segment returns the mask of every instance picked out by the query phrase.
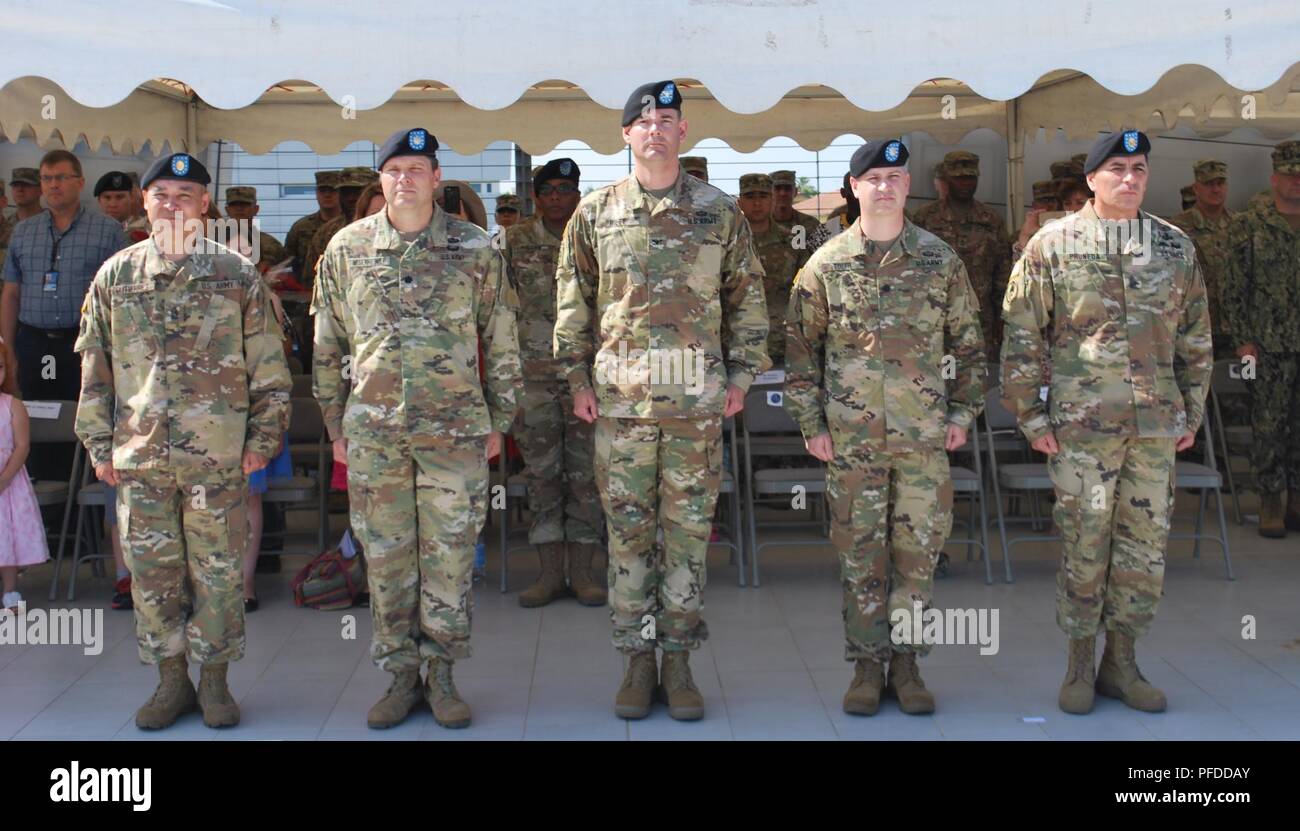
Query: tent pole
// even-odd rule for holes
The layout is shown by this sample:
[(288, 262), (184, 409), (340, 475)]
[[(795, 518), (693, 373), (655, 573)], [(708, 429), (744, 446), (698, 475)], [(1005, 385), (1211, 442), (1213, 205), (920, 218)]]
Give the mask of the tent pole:
[(1024, 149), (1025, 143), (1020, 121), (1020, 101), (1018, 97), (1006, 102), (1007, 162), (1007, 205), (1006, 216), (1009, 232), (1015, 236), (1024, 220)]

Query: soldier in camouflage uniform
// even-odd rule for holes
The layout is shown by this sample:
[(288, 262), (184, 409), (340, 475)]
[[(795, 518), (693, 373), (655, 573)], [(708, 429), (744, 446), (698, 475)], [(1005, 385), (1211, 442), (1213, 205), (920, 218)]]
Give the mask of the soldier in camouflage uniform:
[[(470, 656), (471, 583), (475, 544), (487, 515), (488, 458), (498, 452), (516, 414), (521, 380), (515, 322), (517, 298), (487, 233), (476, 225), (450, 216), (435, 204), (433, 194), (441, 179), (435, 136), (420, 127), (394, 133), (378, 152), (386, 209), (351, 224), (333, 237), (321, 259), (311, 307), (316, 317), (314, 387), (337, 460), (347, 462), (352, 527), (365, 550), (374, 634), (370, 652), (377, 666), (394, 674), (393, 684), (367, 715), (371, 728), (387, 728), (402, 722), (423, 695), (439, 725), (467, 727), (472, 715), (453, 684), (453, 662)], [(421, 687), (420, 663), (428, 662), (428, 677)], [(480, 381), (480, 343), (486, 380)]]
[[(1160, 598), (1172, 507), (1175, 452), (1189, 448), (1201, 424), (1212, 366), (1210, 323), (1205, 289), (1193, 242), (1179, 229), (1139, 209), (1147, 182), (1149, 142), (1139, 131), (1131, 130), (1102, 136), (1089, 155), (1086, 170), (1095, 197), (1079, 211), (1049, 223), (1032, 238), (1012, 274), (1003, 306), (1007, 337), (1002, 349), (1002, 388), (1033, 448), (1046, 454), (1056, 496), (1054, 518), (1063, 540), (1057, 599), (1057, 623), (1070, 639), (1069, 664), (1058, 702), (1064, 712), (1084, 714), (1092, 709), (1095, 691), (1145, 711), (1163, 711), (1166, 696), (1141, 677), (1133, 645), (1148, 629)], [(1107, 630), (1100, 670), (1094, 666), (1097, 629)], [(1050, 364), (1050, 389), (1045, 403), (1039, 394), (1045, 384), (1043, 354)]]
[(498, 226), (508, 229), (522, 221), (521, 204), (520, 198), (512, 193), (498, 195), (495, 201), (494, 218)]
[(308, 284), (314, 282), (319, 260), (333, 236), (344, 227), (352, 222), (359, 197), (363, 189), (369, 184), (379, 179), (379, 173), (371, 168), (361, 167), (348, 167), (339, 172), (339, 193), (340, 214), (322, 225), (315, 233), (307, 247), (304, 275), (308, 277)]
[(1180, 189), (1180, 198), (1183, 212), (1185, 212), (1196, 204), (1196, 193), (1194, 184), (1189, 184)]
[[(231, 219), (252, 224), (260, 209), (257, 200), (256, 188), (249, 186), (235, 186), (226, 189), (226, 216)], [(259, 256), (255, 263), (259, 271), (264, 274), (286, 259), (285, 247), (270, 235), (259, 230)], [(241, 239), (240, 243), (251, 253), (251, 241)]]
[[(797, 248), (805, 249), (809, 255), (830, 237), (830, 233), (825, 229), (817, 218), (793, 208), (793, 203), (797, 190), (795, 170), (781, 170), (771, 173), (772, 189), (772, 217), (779, 224), (783, 226), (793, 235), (796, 227), (804, 228), (802, 236), (794, 237)], [(784, 314), (784, 304), (780, 312)]]
[[(252, 263), (236, 253), (201, 237), (198, 251), (186, 251), (179, 234), (156, 235), (114, 254), (99, 269), (86, 296), (76, 350), (82, 354), (82, 387), (75, 428), (101, 481), (118, 488), (118, 528), (130, 573), (140, 659), (159, 666), (161, 681), (153, 696), (135, 715), (139, 728), (162, 729), (197, 703), (187, 671), (186, 656), (202, 666), (197, 702), (209, 727), (237, 725), (240, 713), (225, 680), (228, 663), (243, 657), (245, 645), (241, 568), (247, 538), (246, 477), (276, 455), (288, 423), (290, 380), (270, 299)], [(208, 204), (206, 169), (185, 153), (158, 159), (142, 178), (150, 222), (200, 220)]]
[(284, 245), (285, 255), (293, 258), (293, 274), (306, 288), (310, 288), (309, 278), (313, 271), (313, 265), (307, 262), (308, 247), (314, 235), (324, 224), (341, 215), (338, 187), (340, 180), (340, 171), (315, 171), (316, 194), (319, 210), (297, 220), (288, 231)]
[[(1255, 362), (1255, 377), (1249, 381), (1254, 441), (1252, 463), (1261, 497), (1259, 534), (1268, 537), (1285, 537), (1287, 529), (1300, 531), (1300, 141), (1281, 142), (1273, 150), (1272, 201), (1249, 208), (1232, 219), (1227, 234), (1228, 277), (1224, 296), (1232, 345), (1238, 357)], [(1282, 504), (1282, 490), (1288, 491), (1284, 518)]]
[[(519, 596), (520, 606), (539, 607), (572, 592), (583, 605), (600, 606), (606, 602), (606, 593), (592, 572), (592, 562), (600, 542), (603, 517), (594, 477), (593, 456), (594, 428), (574, 414), (573, 397), (560, 363), (553, 356), (553, 341), (556, 313), (556, 272), (562, 234), (579, 201), (580, 168), (572, 159), (560, 158), (546, 163), (532, 180), (539, 211), (532, 220), (507, 229), (503, 251), (506, 265), (520, 296), (519, 340), (523, 364), (524, 392), (521, 425), (515, 433), (527, 465), (529, 507), (533, 515), (528, 541), (538, 549), (542, 569), (537, 581)], [(564, 580), (567, 548), (569, 585)]]
[(1213, 159), (1203, 159), (1193, 164), (1195, 182), (1192, 186), (1196, 197), (1195, 205), (1172, 217), (1170, 222), (1185, 232), (1194, 241), (1206, 286), (1216, 359), (1234, 356), (1230, 341), (1231, 328), (1224, 314), (1223, 290), (1228, 258), (1227, 245), (1227, 230), (1234, 213), (1226, 208), (1228, 188), (1226, 163)]
[(774, 365), (784, 365), (785, 351), (785, 317), (795, 276), (807, 261), (810, 254), (809, 248), (795, 245), (788, 226), (784, 226), (774, 220), (772, 214), (773, 179), (767, 175), (750, 173), (741, 176), (739, 206), (749, 223), (755, 247), (764, 270), (764, 293), (769, 322), (767, 350)]
[(991, 361), (996, 355), (1001, 339), (1001, 324), (998, 312), (1011, 266), (1011, 242), (1003, 218), (995, 211), (973, 197), (978, 186), (979, 158), (973, 153), (957, 150), (944, 156), (944, 178), (948, 188), (948, 197), (924, 206), (916, 212), (914, 223), (939, 237), (960, 255), (978, 299), (985, 346)]
[(929, 609), (937, 557), (951, 530), (953, 490), (946, 451), (962, 446), (983, 404), (984, 350), (974, 294), (959, 256), (940, 239), (906, 220), (903, 210), (909, 187), (906, 148), (897, 139), (867, 141), (851, 158), (851, 185), (861, 207), (860, 221), (819, 249), (802, 269), (789, 308), (785, 406), (800, 426), (810, 453), (828, 464), (828, 494), (832, 516), (831, 536), (841, 558), (847, 660), (855, 662), (855, 675), (842, 704), (846, 713), (872, 715), (878, 710), (887, 661), (889, 683), (905, 713), (932, 713), (936, 702), (919, 675), (916, 656), (926, 654), (931, 644), (911, 642), (912, 625), (897, 627), (904, 637), (891, 637), (891, 626), (900, 612), (910, 621), (916, 606)]
[(687, 131), (676, 83), (666, 80), (637, 88), (623, 112), (623, 135), (636, 164), (632, 175), (584, 196), (566, 229), (559, 260), (555, 356), (566, 371), (578, 416), (596, 424), (595, 453), (596, 476), (609, 528), (609, 588), (614, 645), (631, 659), (614, 710), (622, 718), (646, 717), (659, 676), (655, 663), (656, 644), (664, 651), (660, 694), (674, 719), (697, 719), (703, 716), (703, 700), (691, 677), (688, 654), (708, 637), (701, 611), (708, 543), (720, 479), (722, 419), (738, 412), (753, 378), (771, 365), (765, 353), (767, 320), (762, 291), (762, 273), (749, 228), (732, 197), (683, 171), (675, 154)]
[(94, 189), (94, 195), (102, 213), (114, 220), (120, 222), (129, 243), (139, 242), (149, 237), (151, 232), (147, 218), (133, 215), (133, 206), (132, 195), (134, 183), (129, 174), (119, 171), (110, 171), (99, 179)]
[(680, 166), (685, 172), (698, 178), (707, 183), (709, 180), (707, 158), (698, 156), (683, 156), (679, 158)]
[(39, 171), (34, 168), (19, 167), (11, 170), (10, 188), (16, 208), (15, 213), (9, 218), (0, 218), (0, 266), (3, 266), (5, 256), (13, 230), (19, 222), (41, 213), (41, 191), (39, 181)]

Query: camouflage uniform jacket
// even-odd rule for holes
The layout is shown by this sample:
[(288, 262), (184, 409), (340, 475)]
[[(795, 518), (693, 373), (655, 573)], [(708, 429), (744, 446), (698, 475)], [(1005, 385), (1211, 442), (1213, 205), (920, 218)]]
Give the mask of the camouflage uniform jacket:
[(540, 219), (529, 218), (506, 230), (503, 251), (507, 272), (519, 293), (519, 343), (525, 378), (531, 380), (561, 380), (565, 376), (553, 355), (553, 336), (556, 313), (556, 270), (561, 240), (549, 231)]
[[(517, 296), (504, 275), (503, 260), (484, 231), (471, 223), (451, 217), (436, 206), (429, 226), (408, 246), (382, 211), (351, 224), (334, 236), (321, 259), (311, 307), (315, 315), (314, 388), (331, 440), (343, 437), (388, 442), (407, 435), (470, 437), (508, 431), (517, 411), (521, 384), (516, 322)], [(480, 382), (480, 341), (485, 365), (485, 381)]]
[(1228, 263), (1225, 297), (1233, 348), (1252, 342), (1265, 352), (1300, 352), (1300, 232), (1293, 230), (1271, 201), (1235, 215), (1227, 233)]
[[(728, 383), (746, 391), (755, 376), (771, 366), (766, 350), (767, 316), (763, 295), (763, 269), (753, 246), (751, 231), (735, 200), (715, 187), (681, 171), (672, 189), (656, 207), (633, 175), (584, 196), (566, 229), (557, 270), (558, 291), (554, 351), (575, 394), (592, 386), (593, 364), (597, 374), (595, 389), (601, 416), (620, 418), (672, 418), (721, 416)], [(683, 363), (703, 361), (703, 382), (653, 368), (670, 364), (674, 353)], [(648, 374), (620, 371), (643, 349)]]
[[(1175, 226), (1142, 211), (1139, 216), (1150, 232), (1143, 247), (1136, 238), (1121, 244), (1115, 224), (1100, 221), (1091, 202), (1077, 212), (1049, 223), (1032, 237), (1011, 276), (1003, 306), (1006, 336), (1001, 352), (1003, 393), (1018, 416), (1021, 429), (1031, 441), (1054, 431), (1058, 438), (1094, 438), (1110, 436), (1175, 437), (1200, 428), (1212, 366), (1212, 344), (1206, 292), (1193, 242)], [(1047, 403), (1041, 400), (1043, 350), (1050, 351), (1051, 382)]]
[(1205, 281), (1214, 335), (1226, 335), (1231, 331), (1224, 310), (1224, 284), (1228, 267), (1228, 228), (1235, 213), (1227, 210), (1216, 220), (1209, 220), (1195, 206), (1174, 216), (1170, 221), (1186, 233), (1195, 243)]
[(769, 323), (767, 344), (769, 356), (775, 361), (785, 357), (785, 318), (795, 277), (799, 270), (808, 260), (811, 251), (807, 248), (796, 249), (788, 227), (773, 220), (765, 232), (754, 234), (754, 244), (764, 271), (764, 291)]
[(83, 384), (75, 428), (95, 465), (111, 460), (116, 469), (152, 468), (226, 470), (239, 467), (244, 450), (270, 458), (276, 454), (288, 425), (291, 382), (281, 343), (281, 332), (263, 281), (249, 260), (215, 243), (176, 264), (165, 259), (152, 238), (117, 252), (100, 267), (86, 295), (76, 350), (83, 353)]
[(984, 349), (973, 291), (957, 253), (934, 235), (906, 221), (902, 233), (884, 255), (873, 249), (856, 225), (831, 239), (817, 251), (799, 273), (788, 311), (785, 404), (807, 439), (829, 431), (835, 441), (846, 439), (892, 449), (943, 448), (947, 423), (969, 429), (983, 407)]

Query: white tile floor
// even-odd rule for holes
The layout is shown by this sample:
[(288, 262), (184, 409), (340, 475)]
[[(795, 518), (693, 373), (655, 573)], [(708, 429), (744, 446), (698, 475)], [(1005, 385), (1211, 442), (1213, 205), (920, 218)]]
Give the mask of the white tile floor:
[[(258, 577), (262, 609), (248, 617), (248, 651), (229, 674), (244, 717), (238, 729), (206, 730), (196, 714), (157, 734), (137, 731), (132, 715), (155, 685), (153, 669), (138, 664), (131, 613), (105, 611), (106, 646), (99, 656), (84, 656), (80, 648), (0, 646), (0, 737), (18, 739), (240, 740), (253, 739), (463, 740), (468, 739), (1300, 739), (1300, 537), (1263, 541), (1252, 526), (1230, 526), (1237, 582), (1226, 582), (1217, 546), (1207, 545), (1199, 562), (1186, 541), (1172, 543), (1165, 595), (1153, 632), (1138, 645), (1144, 674), (1168, 694), (1169, 712), (1147, 716), (1101, 698), (1093, 714), (1080, 718), (1059, 713), (1055, 701), (1065, 662), (1065, 640), (1054, 623), (1055, 545), (1019, 547), (1014, 584), (984, 585), (982, 567), (954, 548), (952, 574), (936, 584), (936, 607), (1000, 609), (1000, 652), (984, 658), (975, 646), (939, 646), (921, 666), (940, 706), (933, 717), (906, 717), (888, 699), (874, 718), (848, 717), (839, 706), (852, 669), (843, 659), (838, 564), (830, 547), (765, 550), (762, 588), (738, 588), (725, 549), (713, 549), (704, 609), (712, 637), (691, 663), (708, 708), (702, 723), (674, 723), (661, 706), (642, 722), (624, 722), (612, 715), (612, 700), (621, 676), (621, 660), (609, 643), (608, 611), (562, 601), (537, 611), (518, 608), (516, 592), (530, 582), (537, 566), (528, 552), (514, 554), (511, 594), (496, 591), (496, 558), (490, 555), (488, 581), (477, 588), (472, 658), (457, 665), (457, 684), (475, 713), (471, 729), (444, 731), (423, 708), (393, 731), (368, 731), (364, 715), (389, 680), (367, 658), (370, 623), (367, 610), (356, 610), (356, 639), (343, 640), (341, 614), (295, 609), (287, 585), (303, 556), (287, 556), (283, 574)], [(108, 607), (109, 582), (84, 575), (78, 606)], [(27, 598), (43, 607), (48, 566), (24, 575)], [(1242, 639), (1244, 615), (1254, 615), (1258, 637)]]

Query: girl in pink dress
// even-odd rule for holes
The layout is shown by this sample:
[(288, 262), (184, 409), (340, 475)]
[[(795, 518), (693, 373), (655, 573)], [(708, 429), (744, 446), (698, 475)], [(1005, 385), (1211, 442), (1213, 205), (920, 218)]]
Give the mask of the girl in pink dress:
[(19, 568), (43, 563), (49, 558), (42, 519), (34, 491), (25, 469), (25, 463), (29, 450), (29, 422), (26, 410), (17, 397), (16, 364), (12, 347), (0, 340), (0, 578), (4, 582), (2, 607), (16, 612), (23, 599), (16, 586)]

